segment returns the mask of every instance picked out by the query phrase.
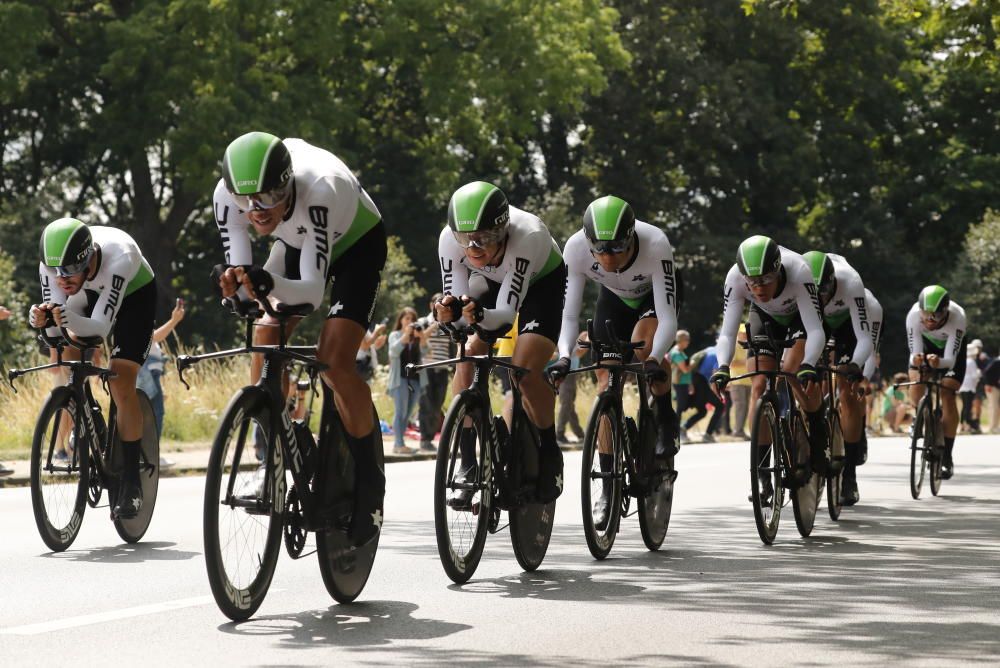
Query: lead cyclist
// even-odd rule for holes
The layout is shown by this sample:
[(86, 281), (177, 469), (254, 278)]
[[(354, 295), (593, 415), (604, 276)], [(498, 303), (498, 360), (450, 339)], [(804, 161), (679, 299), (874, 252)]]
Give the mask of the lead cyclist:
[[(374, 411), (370, 388), (357, 372), (355, 357), (374, 312), (387, 250), (386, 234), (379, 210), (349, 168), (336, 155), (299, 139), (282, 139), (264, 132), (250, 132), (235, 139), (224, 152), (222, 176), (214, 191), (214, 213), (223, 243), (225, 263), (214, 268), (213, 279), (225, 298), (234, 296), (297, 305), (308, 303), (318, 310), (330, 283), (330, 306), (318, 343), (317, 358), (329, 367), (321, 376), (332, 389), (359, 480), (349, 534), (355, 545), (367, 542), (380, 530), (386, 478), (375, 454), (383, 446), (380, 432), (374, 429)], [(250, 231), (275, 240), (263, 265), (253, 262)], [(277, 345), (280, 335), (276, 327), (261, 327), (254, 332), (255, 345)], [(261, 355), (253, 356), (251, 382), (259, 380), (263, 361)], [(288, 333), (294, 330), (301, 318), (289, 320)], [(266, 315), (265, 323), (276, 324)]]

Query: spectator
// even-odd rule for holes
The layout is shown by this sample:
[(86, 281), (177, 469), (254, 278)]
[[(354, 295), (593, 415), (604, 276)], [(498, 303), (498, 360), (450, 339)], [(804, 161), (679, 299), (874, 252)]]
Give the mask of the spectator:
[(409, 363), (417, 364), (421, 363), (421, 351), (424, 333), (417, 323), (418, 317), (416, 310), (411, 307), (405, 307), (399, 312), (393, 330), (389, 335), (388, 344), (390, 367), (388, 390), (394, 401), (393, 431), (395, 440), (393, 453), (407, 455), (414, 454), (416, 450), (405, 445), (404, 436), (409, 420), (418, 399), (421, 383), (420, 375), (409, 379), (404, 377), (404, 369)]
[(866, 435), (873, 435), (882, 433), (881, 411), (876, 409), (876, 402), (877, 398), (884, 390), (884, 383), (881, 371), (881, 361), (880, 354), (876, 352), (876, 363), (871, 379), (867, 384), (865, 402), (866, 400)]
[(714, 345), (710, 346), (696, 353), (691, 359), (692, 377), (691, 375), (693, 393), (691, 397), (696, 413), (687, 419), (683, 426), (682, 433), (686, 434), (687, 430), (703, 419), (707, 415), (706, 403), (713, 405), (713, 412), (703, 437), (703, 441), (710, 443), (715, 442), (715, 436), (724, 413), (724, 405), (721, 400), (710, 388), (708, 380), (718, 367), (718, 363)]
[(385, 345), (387, 338), (385, 334), (388, 319), (368, 330), (363, 338), (356, 356), (356, 367), (360, 377), (367, 382), (371, 381), (378, 366), (377, 351)]
[(983, 382), (990, 409), (991, 420), (990, 422), (989, 433), (1000, 433), (1000, 355), (990, 362), (983, 374)]
[[(909, 404), (905, 399), (906, 395), (903, 390), (898, 389), (891, 385), (886, 388), (882, 409), (883, 421), (889, 425), (893, 433), (902, 433), (902, 426), (908, 417)], [(896, 373), (893, 377), (893, 384), (898, 384), (908, 382), (908, 377), (906, 373)]]
[(975, 339), (968, 346), (969, 349), (976, 348), (975, 360), (980, 372), (980, 378), (976, 390), (972, 406), (972, 422), (975, 428), (975, 433), (981, 433), (980, 423), (983, 406), (986, 401), (986, 395), (984, 377), (985, 371), (993, 360), (983, 349), (983, 342), (979, 339)]
[[(584, 433), (576, 409), (577, 384), (580, 374), (572, 374), (565, 377), (559, 387), (558, 392), (559, 405), (556, 424), (557, 441), (564, 444), (569, 442), (565, 435), (566, 427), (570, 427), (578, 441), (583, 439)], [(570, 369), (574, 370), (580, 367), (581, 359), (586, 351), (577, 345), (570, 360)], [(585, 342), (589, 336), (584, 332), (576, 340)]]
[[(164, 413), (164, 397), (161, 380), (164, 370), (164, 354), (160, 345), (183, 319), (185, 314), (184, 299), (178, 298), (169, 320), (154, 331), (149, 353), (137, 376), (137, 388), (142, 390), (150, 400), (155, 418), (158, 439), (162, 436)], [(162, 470), (171, 467), (173, 463), (161, 456), (159, 465)]]
[(959, 395), (962, 400), (961, 419), (961, 425), (965, 433), (979, 433), (979, 428), (974, 419), (973, 412), (973, 404), (981, 374), (976, 358), (981, 349), (974, 347), (975, 342), (967, 346), (966, 371), (959, 390)]
[[(671, 362), (676, 405), (676, 412), (679, 419), (690, 404), (690, 396), (693, 391), (691, 383), (691, 366), (688, 360), (688, 355), (684, 352), (690, 343), (690, 333), (685, 330), (678, 330), (674, 345), (669, 352)], [(680, 438), (683, 443), (687, 441), (686, 428), (680, 427)]]
[[(745, 429), (748, 412), (752, 379), (746, 378), (728, 383), (727, 387), (732, 403), (731, 411), (732, 415), (732, 435), (741, 439), (748, 439)], [(735, 378), (747, 373), (747, 351), (742, 345), (737, 345), (730, 366), (731, 377)], [(747, 338), (746, 331), (741, 328), (737, 335), (737, 341), (744, 344)]]
[[(420, 451), (435, 452), (434, 437), (440, 429), (444, 419), (443, 404), (448, 388), (450, 368), (425, 369), (419, 401), (419, 423), (421, 439)], [(449, 359), (454, 355), (455, 345), (448, 332), (441, 328), (433, 316), (433, 305), (444, 296), (438, 292), (430, 300), (430, 313), (419, 321), (425, 331), (426, 349), (424, 363), (440, 362)]]
[[(2, 463), (0, 463), (0, 477), (12, 475), (15, 471), (11, 468), (6, 466)], [(12, 313), (5, 306), (0, 306), (0, 321), (7, 320)], [(3, 364), (0, 364), (0, 368), (2, 368)]]

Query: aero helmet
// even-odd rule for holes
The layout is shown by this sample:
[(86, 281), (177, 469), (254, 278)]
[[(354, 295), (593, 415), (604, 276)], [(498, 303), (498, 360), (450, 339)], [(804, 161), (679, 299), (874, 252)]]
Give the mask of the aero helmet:
[(43, 231), (40, 241), (40, 260), (43, 265), (54, 268), (59, 276), (70, 276), (82, 273), (86, 268), (95, 249), (90, 229), (79, 220), (74, 218), (61, 218), (48, 224)]
[(223, 161), (223, 177), (226, 188), (236, 199), (239, 206), (245, 210), (273, 208), (288, 196), (292, 173), (291, 157), (283, 142), (276, 136), (261, 132), (250, 132), (235, 139), (226, 149)]
[(510, 218), (509, 204), (503, 192), (497, 186), (481, 181), (477, 181), (466, 184), (454, 192), (450, 200), (448, 210), (448, 225), (459, 244), (466, 248), (472, 246), (481, 247), (499, 242), (505, 237)]
[(756, 235), (746, 239), (740, 244), (737, 255), (737, 265), (741, 274), (748, 278), (754, 278), (777, 272), (781, 267), (781, 255), (778, 245), (769, 237), (761, 235)]
[(613, 196), (606, 196), (593, 201), (588, 207), (583, 218), (583, 229), (593, 251), (599, 253), (621, 253), (629, 247), (634, 236), (635, 224), (635, 216), (629, 204), (620, 198)]

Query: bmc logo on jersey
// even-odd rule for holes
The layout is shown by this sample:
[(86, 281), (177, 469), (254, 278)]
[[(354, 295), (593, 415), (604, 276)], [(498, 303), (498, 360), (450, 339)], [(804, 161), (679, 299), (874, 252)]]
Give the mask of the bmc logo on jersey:
[(520, 257), (516, 257), (514, 265), (514, 273), (507, 298), (508, 305), (513, 305), (515, 309), (518, 307), (521, 293), (524, 286), (525, 276), (529, 267), (529, 262), (526, 258)]
[(869, 331), (870, 329), (867, 317), (866, 301), (864, 297), (858, 297), (854, 299), (858, 310), (858, 316), (860, 328), (864, 331)]

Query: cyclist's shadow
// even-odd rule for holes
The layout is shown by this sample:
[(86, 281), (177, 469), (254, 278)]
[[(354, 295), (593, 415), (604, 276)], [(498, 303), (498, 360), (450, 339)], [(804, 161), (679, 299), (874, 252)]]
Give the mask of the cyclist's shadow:
[(238, 635), (276, 637), (282, 644), (305, 648), (314, 648), (318, 642), (341, 646), (369, 646), (387, 644), (395, 641), (436, 639), (470, 629), (470, 625), (413, 617), (418, 605), (400, 601), (362, 601), (347, 606), (331, 605), (328, 609), (308, 611), (294, 614), (257, 616), (244, 622), (230, 622), (218, 626), (220, 631)]
[(495, 594), (510, 598), (532, 598), (545, 600), (597, 602), (602, 600), (619, 601), (625, 597), (641, 594), (646, 588), (637, 585), (593, 579), (594, 572), (588, 571), (555, 569), (551, 570), (542, 569), (529, 573), (524, 572), (505, 577), (483, 580), (473, 580), (463, 585), (454, 584), (449, 586), (450, 590), (468, 593)]
[(148, 561), (161, 561), (188, 560), (201, 555), (201, 553), (174, 549), (168, 549), (174, 547), (176, 542), (155, 542), (123, 543), (118, 545), (87, 549), (72, 549), (61, 552), (51, 552), (38, 555), (46, 558), (61, 559), (86, 562), (127, 563), (140, 563)]

